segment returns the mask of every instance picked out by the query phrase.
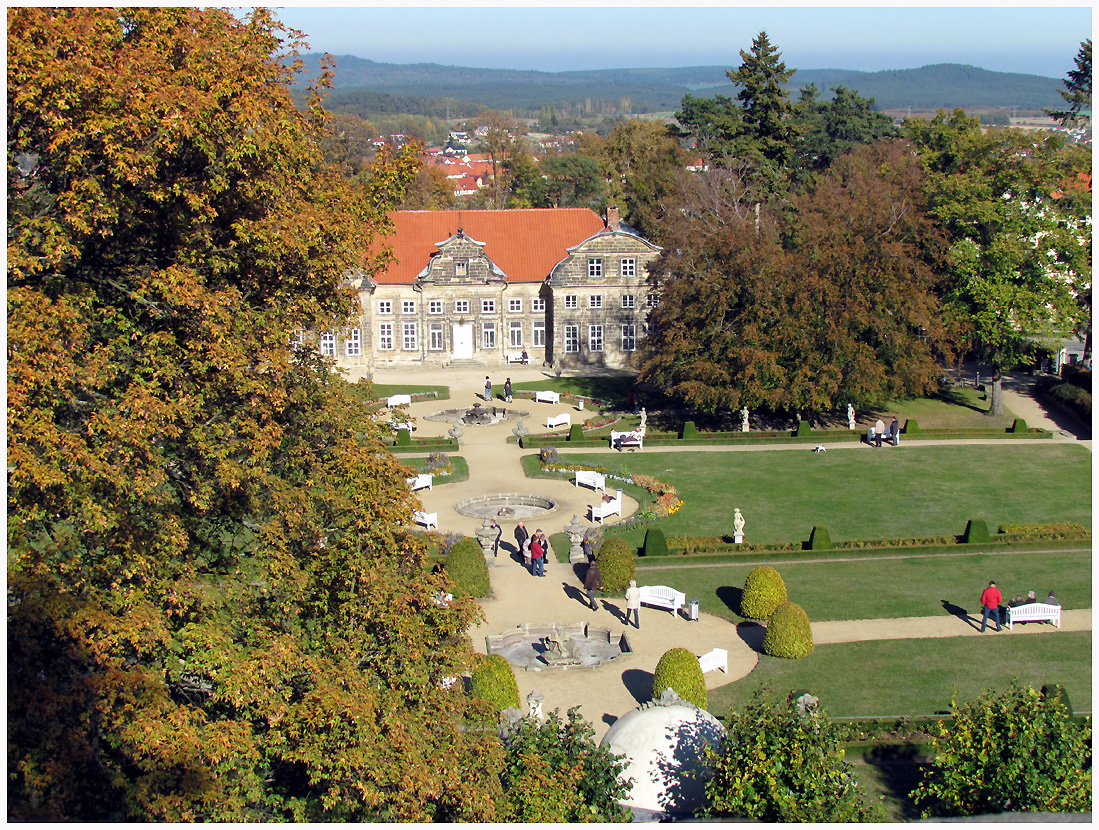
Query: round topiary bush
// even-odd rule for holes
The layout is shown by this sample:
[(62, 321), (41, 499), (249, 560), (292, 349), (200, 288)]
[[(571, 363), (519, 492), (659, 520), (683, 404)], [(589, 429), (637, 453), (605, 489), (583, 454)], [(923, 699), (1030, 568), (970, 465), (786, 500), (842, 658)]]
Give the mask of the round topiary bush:
[(673, 648), (663, 654), (656, 667), (653, 680), (652, 697), (656, 701), (666, 689), (670, 688), (684, 700), (693, 704), (701, 709), (705, 709), (707, 705), (707, 692), (704, 678), (698, 658), (687, 648)]
[(741, 599), (741, 615), (749, 619), (763, 620), (769, 618), (778, 606), (787, 600), (787, 590), (781, 575), (771, 566), (757, 566), (749, 574), (746, 580)]
[(459, 596), (476, 598), (487, 597), (492, 593), (487, 563), (479, 543), (472, 539), (466, 537), (451, 547), (443, 564), (444, 569), (452, 581), (454, 593)]
[(764, 653), (772, 656), (793, 659), (804, 657), (813, 652), (814, 646), (809, 619), (803, 609), (797, 604), (787, 601), (777, 607), (768, 622), (767, 630), (763, 642)]
[(411, 446), (411, 435), (409, 429), (401, 427), (397, 430), (395, 442), (397, 446)]
[(635, 550), (628, 542), (620, 537), (613, 537), (604, 541), (596, 553), (595, 557), (603, 577), (604, 590), (609, 593), (623, 592), (628, 587), (630, 580), (635, 579)]
[(666, 538), (662, 529), (653, 527), (647, 529), (644, 540), (642, 550), (642, 556), (668, 556), (668, 548)]
[(511, 707), (519, 708), (520, 704), (519, 692), (512, 667), (502, 655), (487, 655), (472, 672), (470, 690), (471, 697), (486, 701), (498, 711)]
[(579, 424), (571, 424), (567, 440), (571, 442), (584, 440), (584, 436), (582, 426)]

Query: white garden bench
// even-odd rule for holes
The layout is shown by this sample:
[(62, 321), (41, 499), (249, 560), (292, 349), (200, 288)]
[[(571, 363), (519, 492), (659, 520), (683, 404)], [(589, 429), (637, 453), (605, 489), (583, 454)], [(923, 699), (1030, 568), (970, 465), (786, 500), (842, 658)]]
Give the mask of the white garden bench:
[(685, 594), (667, 586), (640, 586), (640, 602), (645, 605), (669, 609), (674, 615), (685, 607), (686, 601)]
[(508, 364), (529, 364), (529, 355), (525, 360), (521, 352), (516, 352), (506, 354), (506, 360)]
[(591, 517), (593, 521), (598, 520), (601, 525), (607, 516), (614, 514), (621, 516), (622, 500), (622, 490), (618, 489), (615, 496), (612, 500), (589, 506), (591, 513)]
[(1007, 622), (1008, 629), (1011, 630), (1014, 622), (1044, 621), (1049, 619), (1056, 627), (1060, 628), (1061, 618), (1061, 606), (1042, 603), (1029, 603), (1021, 605), (1008, 607)]
[(536, 391), (534, 394), (534, 398), (535, 402), (543, 402), (555, 404), (560, 404), (560, 393), (551, 391)]
[(605, 491), (605, 487), (606, 475), (595, 471), (581, 470), (577, 470), (575, 474), (575, 486), (578, 487), (582, 485), (590, 487), (594, 490)]
[(424, 525), (428, 529), (433, 526), (438, 530), (438, 512), (413, 511), (413, 519), (415, 523)]
[(419, 474), (405, 479), (412, 491), (414, 491), (425, 488), (431, 490), (433, 489), (433, 474), (429, 473), (425, 474)]
[(391, 396), (386, 399), (386, 403), (387, 407), (395, 407), (401, 405), (411, 405), (411, 394), (399, 394)]
[(571, 417), (570, 413), (564, 413), (554, 416), (547, 416), (546, 423), (546, 428), (556, 428), (562, 426), (571, 426)]
[(644, 433), (636, 431), (621, 432), (611, 431), (610, 436), (610, 447), (613, 449), (628, 446), (635, 446), (643, 450)]
[(709, 652), (698, 657), (699, 662), (701, 669), (704, 674), (711, 671), (715, 671), (719, 669), (724, 673), (728, 674), (728, 653), (727, 649), (715, 648)]

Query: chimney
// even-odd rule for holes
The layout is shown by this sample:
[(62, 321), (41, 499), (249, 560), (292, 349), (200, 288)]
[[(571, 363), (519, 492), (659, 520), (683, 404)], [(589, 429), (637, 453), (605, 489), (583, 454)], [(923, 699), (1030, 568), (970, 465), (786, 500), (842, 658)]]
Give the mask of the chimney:
[(606, 227), (610, 230), (617, 231), (620, 223), (619, 210), (617, 206), (608, 206), (606, 216)]

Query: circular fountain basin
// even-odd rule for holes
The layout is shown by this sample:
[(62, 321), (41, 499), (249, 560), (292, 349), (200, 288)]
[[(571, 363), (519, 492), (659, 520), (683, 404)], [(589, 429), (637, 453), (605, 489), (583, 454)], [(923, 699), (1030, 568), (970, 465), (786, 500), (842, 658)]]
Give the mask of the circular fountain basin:
[(424, 416), (425, 420), (445, 422), (459, 421), (462, 425), (473, 426), (490, 425), (510, 420), (516, 420), (529, 416), (529, 412), (503, 406), (475, 404), (473, 407), (449, 409), (437, 412)]
[[(500, 654), (513, 666), (530, 671), (577, 668), (594, 668), (633, 652), (625, 632), (613, 632), (607, 628), (577, 622), (572, 624), (532, 623), (521, 624), (511, 631), (486, 637), (487, 654)], [(555, 659), (548, 639), (566, 639), (571, 657), (567, 660)]]
[(528, 494), (504, 493), (483, 496), (465, 500), (455, 505), (455, 510), (462, 515), (477, 518), (503, 518), (511, 520), (522, 520), (538, 517), (552, 513), (558, 508), (557, 502), (550, 498)]

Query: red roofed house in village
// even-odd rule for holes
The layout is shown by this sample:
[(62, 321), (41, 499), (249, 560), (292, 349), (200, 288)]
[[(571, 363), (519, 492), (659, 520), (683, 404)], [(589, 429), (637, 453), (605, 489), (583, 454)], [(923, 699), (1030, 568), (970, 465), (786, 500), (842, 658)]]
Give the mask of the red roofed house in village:
[(384, 272), (369, 275), (360, 288), (360, 327), (321, 335), (321, 350), (357, 376), (369, 376), (376, 366), (447, 366), (459, 361), (493, 367), (526, 350), (533, 365), (623, 367), (635, 348), (654, 295), (646, 283), (647, 266), (662, 250), (620, 223), (617, 209), (609, 208), (607, 223), (589, 209), (400, 211), (393, 215), (395, 230), (384, 242), (393, 249), (394, 260)]

